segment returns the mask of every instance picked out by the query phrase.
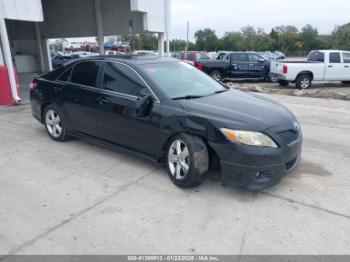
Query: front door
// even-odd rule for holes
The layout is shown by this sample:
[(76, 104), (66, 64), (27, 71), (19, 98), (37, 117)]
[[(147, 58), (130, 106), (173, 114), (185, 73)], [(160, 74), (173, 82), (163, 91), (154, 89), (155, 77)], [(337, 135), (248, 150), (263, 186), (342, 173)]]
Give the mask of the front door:
[(249, 77), (249, 58), (247, 53), (232, 53), (231, 56), (231, 73), (232, 77), (239, 78), (245, 78)]
[(97, 100), (97, 118), (99, 134), (100, 138), (121, 146), (139, 151), (155, 157), (159, 153), (160, 141), (157, 137), (160, 137), (161, 105), (156, 100), (151, 104), (147, 113), (143, 116), (138, 116), (136, 105), (139, 98), (151, 93), (149, 89), (135, 71), (129, 67), (121, 63), (115, 62), (104, 62), (104, 69), (102, 83), (102, 89)]
[(250, 77), (255, 78), (264, 78), (266, 75), (266, 70), (265, 68), (266, 66), (264, 62), (263, 58), (256, 54), (250, 53), (249, 55), (248, 53), (249, 61), (249, 73)]

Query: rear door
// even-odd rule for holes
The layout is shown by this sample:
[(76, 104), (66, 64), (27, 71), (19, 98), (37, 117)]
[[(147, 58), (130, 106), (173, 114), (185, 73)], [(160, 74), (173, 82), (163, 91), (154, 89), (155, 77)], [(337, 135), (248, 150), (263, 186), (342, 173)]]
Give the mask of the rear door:
[(161, 142), (154, 138), (160, 137), (161, 105), (154, 96), (154, 102), (145, 116), (140, 117), (136, 115), (136, 101), (147, 94), (153, 96), (153, 94), (140, 77), (133, 69), (128, 66), (118, 62), (104, 62), (104, 70), (102, 78), (102, 89), (98, 98), (97, 115), (98, 128), (99, 132), (99, 137), (110, 142), (154, 156), (158, 153), (160, 147), (156, 144)]
[(102, 62), (98, 61), (84, 61), (76, 64), (63, 74), (61, 76), (57, 81), (61, 83), (61, 87), (57, 92), (61, 92), (62, 108), (67, 118), (68, 124), (71, 129), (80, 133), (92, 136), (97, 136), (97, 127), (95, 111), (97, 94), (97, 80), (101, 68)]
[(342, 80), (345, 81), (350, 81), (350, 52), (344, 52), (342, 53), (343, 61), (343, 67)]
[(237, 78), (244, 78), (249, 77), (249, 58), (247, 53), (232, 53), (231, 56), (231, 64), (230, 68), (231, 76)]
[(328, 81), (341, 81), (343, 76), (342, 77), (343, 73), (344, 66), (341, 60), (341, 53), (339, 52), (330, 52), (329, 54), (328, 61), (326, 64), (325, 74), (325, 78), (324, 79)]
[(262, 78), (266, 76), (266, 66), (262, 59), (263, 59), (262, 57), (258, 55), (253, 53), (249, 53), (248, 55), (249, 59), (249, 69), (248, 67), (250, 77), (255, 78)]

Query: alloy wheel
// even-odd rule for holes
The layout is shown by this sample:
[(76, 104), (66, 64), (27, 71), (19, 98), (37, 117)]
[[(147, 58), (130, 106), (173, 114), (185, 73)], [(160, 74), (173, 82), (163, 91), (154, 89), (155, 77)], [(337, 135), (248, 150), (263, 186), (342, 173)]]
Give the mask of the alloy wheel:
[(169, 148), (168, 155), (168, 162), (170, 171), (172, 175), (173, 176), (178, 180), (182, 180), (186, 177), (189, 170), (189, 153), (187, 145), (186, 145), (182, 140), (178, 139), (174, 141), (173, 142)]
[(220, 73), (216, 72), (212, 72), (214, 73), (211, 73), (211, 77), (215, 80), (219, 82), (221, 81), (221, 77)]
[(48, 131), (53, 137), (57, 138), (61, 136), (63, 130), (62, 125), (62, 123), (60, 117), (56, 111), (49, 109), (46, 113), (46, 126)]
[(300, 83), (301, 88), (304, 89), (308, 88), (310, 84), (310, 80), (306, 78), (303, 78)]

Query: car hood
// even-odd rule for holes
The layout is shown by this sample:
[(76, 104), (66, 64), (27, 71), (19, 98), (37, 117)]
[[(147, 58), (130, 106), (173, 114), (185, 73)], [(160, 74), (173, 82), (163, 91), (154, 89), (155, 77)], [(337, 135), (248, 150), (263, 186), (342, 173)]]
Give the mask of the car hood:
[(262, 131), (272, 127), (289, 124), (294, 118), (293, 114), (286, 108), (278, 103), (263, 97), (258, 96), (231, 89), (229, 91), (219, 94), (196, 99), (178, 101), (180, 104), (186, 111), (194, 116), (206, 118), (210, 120), (218, 127), (230, 128), (244, 130)]

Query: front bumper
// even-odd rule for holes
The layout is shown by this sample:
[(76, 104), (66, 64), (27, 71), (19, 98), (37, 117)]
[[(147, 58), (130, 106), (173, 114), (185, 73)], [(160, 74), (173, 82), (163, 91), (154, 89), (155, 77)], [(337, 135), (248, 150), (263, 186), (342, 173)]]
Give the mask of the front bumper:
[(259, 148), (240, 145), (232, 143), (220, 144), (216, 144), (212, 143), (211, 146), (220, 157), (221, 167), (221, 179), (224, 186), (244, 188), (250, 190), (261, 190), (278, 184), (282, 178), (290, 173), (299, 165), (301, 159), (302, 135), (293, 143), (284, 145), (279, 148)]

